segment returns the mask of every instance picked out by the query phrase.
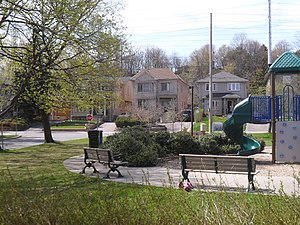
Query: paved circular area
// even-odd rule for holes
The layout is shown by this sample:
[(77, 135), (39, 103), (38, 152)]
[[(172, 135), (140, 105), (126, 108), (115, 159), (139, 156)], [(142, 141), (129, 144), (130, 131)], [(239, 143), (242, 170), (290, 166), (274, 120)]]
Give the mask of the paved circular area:
[[(122, 178), (117, 178), (116, 174), (111, 176), (109, 180), (119, 182), (131, 183), (169, 187), (177, 187), (182, 178), (181, 171), (180, 169), (176, 169), (163, 167), (119, 167), (121, 172), (124, 177)], [(206, 190), (218, 190), (241, 191), (245, 192), (247, 188), (248, 182), (247, 175), (231, 174), (194, 173), (191, 173), (189, 177), (195, 187)], [(254, 177), (255, 185), (260, 193), (276, 193), (278, 194), (283, 190), (285, 194), (291, 195), (293, 194), (300, 195), (300, 188), (299, 184), (293, 176), (276, 176), (266, 175), (262, 175), (258, 175)], [(83, 155), (75, 156), (64, 161), (65, 168), (74, 173), (80, 173), (85, 165), (83, 159)], [(94, 174), (92, 169), (87, 169), (85, 174), (80, 174), (83, 176), (91, 176), (97, 178), (103, 178), (108, 170), (105, 166), (96, 163), (96, 168), (101, 172), (98, 174)]]

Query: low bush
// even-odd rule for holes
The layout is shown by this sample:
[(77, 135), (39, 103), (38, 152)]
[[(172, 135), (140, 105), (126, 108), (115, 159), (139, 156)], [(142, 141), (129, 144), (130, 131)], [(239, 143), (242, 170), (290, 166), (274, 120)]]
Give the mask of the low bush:
[(225, 135), (223, 134), (218, 133), (216, 134), (208, 134), (203, 136), (199, 139), (200, 145), (200, 147), (205, 154), (235, 154), (242, 148), (237, 144), (235, 143)]
[(159, 157), (163, 157), (171, 153), (173, 153), (174, 152), (170, 150), (172, 149), (171, 135), (169, 132), (165, 131), (158, 131), (160, 132), (152, 133), (152, 137), (154, 138), (154, 142), (159, 145), (158, 150), (158, 155)]
[(114, 154), (120, 154), (123, 161), (128, 161), (130, 166), (155, 166), (158, 158), (158, 154), (154, 146), (156, 145), (148, 130), (141, 127), (135, 126), (137, 127), (127, 127), (123, 129), (120, 133), (117, 133), (111, 136), (108, 136), (106, 142), (103, 144), (113, 150)]
[(168, 151), (171, 152), (174, 154), (187, 153), (201, 154), (203, 153), (200, 148), (199, 143), (196, 139), (191, 136), (189, 132), (185, 131), (179, 131), (181, 132), (173, 133), (172, 132), (171, 141), (171, 149)]
[(118, 117), (115, 121), (116, 127), (121, 128), (127, 127), (131, 127), (139, 125), (141, 125), (141, 123), (138, 119), (131, 117)]
[[(85, 120), (68, 120), (60, 122), (56, 124), (54, 125), (56, 126), (85, 126), (83, 125), (87, 124), (87, 121)], [(96, 121), (90, 121), (89, 123), (92, 124), (96, 124)]]
[(149, 146), (142, 145), (136, 153), (137, 154), (128, 155), (125, 159), (129, 162), (129, 166), (146, 167), (156, 166), (158, 161), (158, 155), (157, 151), (156, 146), (157, 145), (153, 144)]
[[(203, 135), (198, 140), (191, 136), (189, 132), (185, 131), (181, 131), (176, 133), (170, 133), (166, 131), (161, 131), (154, 133), (145, 128), (139, 126), (137, 127), (129, 127), (122, 129), (120, 133), (115, 134), (112, 136), (107, 137), (106, 145), (113, 150), (115, 154), (121, 154), (124, 161), (128, 161), (130, 166), (155, 166), (158, 161), (158, 157), (165, 157), (170, 154), (175, 155), (187, 153), (188, 154), (210, 154), (214, 155), (237, 154), (241, 149), (240, 145), (235, 143), (225, 135), (220, 133)], [(263, 147), (263, 142), (261, 140), (262, 145)]]
[(21, 118), (7, 118), (9, 119), (5, 119), (1, 120), (0, 124), (4, 131), (5, 130), (25, 130), (29, 128), (29, 124), (28, 123), (25, 119)]

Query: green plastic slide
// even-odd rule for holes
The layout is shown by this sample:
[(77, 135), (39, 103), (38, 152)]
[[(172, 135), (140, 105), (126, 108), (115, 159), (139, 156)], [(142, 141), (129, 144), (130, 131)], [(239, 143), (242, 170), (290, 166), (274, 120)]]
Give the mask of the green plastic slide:
[(241, 150), (237, 154), (245, 156), (255, 154), (259, 152), (260, 152), (261, 147), (260, 143), (253, 139), (249, 137), (243, 135), (243, 124), (251, 122), (251, 102), (249, 97), (248, 97), (236, 105), (233, 110), (232, 115), (225, 121), (223, 125), (223, 129), (226, 135), (232, 140), (237, 143), (241, 146)]

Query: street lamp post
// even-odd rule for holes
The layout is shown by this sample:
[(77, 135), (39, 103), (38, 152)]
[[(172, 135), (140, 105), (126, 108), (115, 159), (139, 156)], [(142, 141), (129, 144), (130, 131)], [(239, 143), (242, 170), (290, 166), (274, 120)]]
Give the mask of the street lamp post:
[(191, 135), (193, 138), (193, 130), (194, 114), (194, 86), (190, 86), (189, 88), (191, 89)]

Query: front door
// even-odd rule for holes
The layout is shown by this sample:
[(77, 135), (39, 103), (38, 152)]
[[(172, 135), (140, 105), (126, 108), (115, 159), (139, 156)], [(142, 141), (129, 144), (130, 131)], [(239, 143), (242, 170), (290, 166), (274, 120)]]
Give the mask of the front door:
[(233, 101), (232, 100), (228, 100), (227, 103), (227, 110), (228, 114), (232, 113), (233, 107)]

